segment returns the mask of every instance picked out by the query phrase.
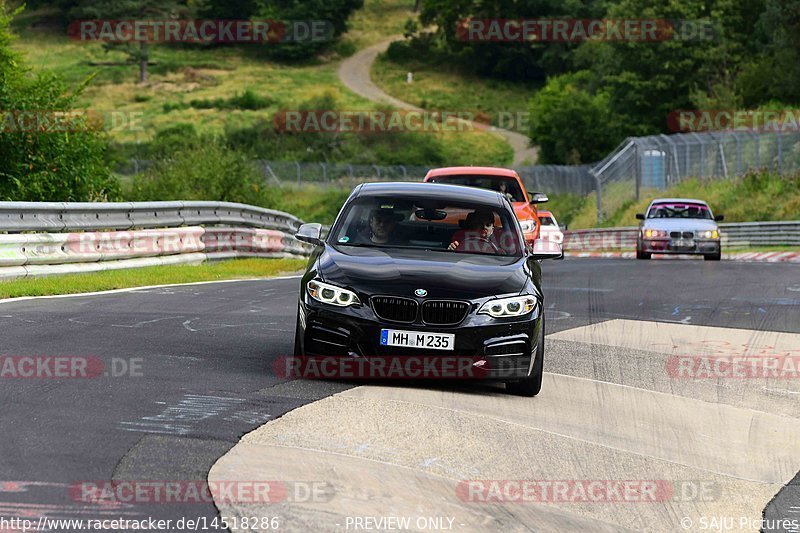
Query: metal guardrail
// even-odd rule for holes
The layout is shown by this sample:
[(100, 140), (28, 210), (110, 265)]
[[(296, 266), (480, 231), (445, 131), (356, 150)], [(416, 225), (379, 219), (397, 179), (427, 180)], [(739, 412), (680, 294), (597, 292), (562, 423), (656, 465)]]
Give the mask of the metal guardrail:
[(313, 247), (293, 237), (302, 221), (291, 214), (237, 203), (196, 202), (97, 203), (48, 203), (0, 202), (0, 238), (0, 278), (11, 278), (118, 269), (169, 264), (195, 264), (209, 261), (239, 257), (288, 257), (307, 256)]
[[(800, 247), (800, 221), (782, 221), (778, 222), (757, 222), (727, 223), (719, 224), (721, 243), (725, 246), (739, 246), (743, 247), (758, 246), (795, 246)], [(634, 249), (637, 242), (639, 227), (628, 227), (606, 228), (565, 231), (563, 246), (566, 251), (594, 251)]]
[(238, 203), (201, 201), (182, 202), (59, 203), (41, 202), (0, 202), (0, 232), (51, 231), (122, 230), (173, 227), (207, 224), (217, 224), (251, 226), (266, 229), (286, 229), (294, 231), (304, 222), (288, 213)]

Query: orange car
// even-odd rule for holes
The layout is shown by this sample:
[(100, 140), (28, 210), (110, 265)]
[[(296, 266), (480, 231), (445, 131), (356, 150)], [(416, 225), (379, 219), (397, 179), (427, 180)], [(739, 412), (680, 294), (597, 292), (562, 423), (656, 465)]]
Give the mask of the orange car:
[(480, 167), (468, 166), (466, 167), (452, 167), (433, 169), (428, 172), (424, 179), (425, 182), (432, 182), (477, 187), (494, 190), (504, 193), (509, 200), (521, 225), (526, 242), (530, 244), (539, 237), (540, 225), (537, 213), (537, 204), (549, 201), (547, 196), (542, 193), (527, 193), (522, 180), (514, 170), (495, 167)]

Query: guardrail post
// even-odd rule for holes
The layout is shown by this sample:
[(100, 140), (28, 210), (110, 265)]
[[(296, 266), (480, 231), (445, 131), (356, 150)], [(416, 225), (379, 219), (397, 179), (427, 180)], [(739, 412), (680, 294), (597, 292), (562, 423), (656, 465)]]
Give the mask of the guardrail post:
[(635, 200), (638, 202), (640, 198), (641, 174), (641, 163), (638, 143), (635, 143), (633, 156), (635, 168), (634, 172), (635, 180)]

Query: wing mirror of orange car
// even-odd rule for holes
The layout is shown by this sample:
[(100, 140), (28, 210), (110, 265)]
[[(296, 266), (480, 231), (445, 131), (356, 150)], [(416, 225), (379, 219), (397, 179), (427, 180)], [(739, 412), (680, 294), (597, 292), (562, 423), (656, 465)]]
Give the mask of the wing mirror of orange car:
[(715, 222), (716, 221), (720, 221), (724, 220), (724, 215), (720, 214), (719, 214), (714, 217)]
[(639, 220), (645, 220), (645, 215), (642, 213), (637, 213), (635, 216), (636, 219)]
[(544, 203), (550, 201), (546, 194), (539, 192), (533, 193), (528, 193), (530, 203)]

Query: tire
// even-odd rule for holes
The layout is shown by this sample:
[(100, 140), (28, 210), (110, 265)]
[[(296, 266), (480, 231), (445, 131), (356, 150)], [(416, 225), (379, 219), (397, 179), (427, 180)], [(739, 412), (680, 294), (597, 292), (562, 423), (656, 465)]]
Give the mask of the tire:
[(721, 251), (718, 252), (714, 254), (710, 254), (704, 255), (704, 259), (706, 260), (713, 261), (717, 261), (721, 260)]
[(298, 312), (296, 323), (296, 328), (294, 342), (294, 348), (293, 355), (296, 357), (301, 357), (305, 354), (302, 353), (302, 344), (300, 336), (300, 325), (299, 310)]
[(647, 260), (651, 259), (651, 253), (646, 253), (641, 251), (637, 249), (636, 254), (636, 259), (641, 260)]
[(537, 345), (536, 358), (530, 375), (523, 380), (506, 383), (506, 391), (510, 394), (527, 397), (535, 397), (540, 391), (542, 386), (543, 370), (543, 363), (545, 351), (544, 347), (545, 327), (545, 322), (544, 315), (542, 315), (540, 330)]

